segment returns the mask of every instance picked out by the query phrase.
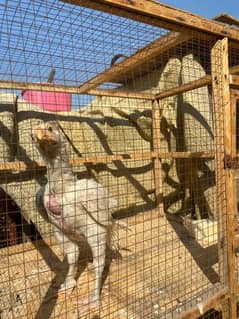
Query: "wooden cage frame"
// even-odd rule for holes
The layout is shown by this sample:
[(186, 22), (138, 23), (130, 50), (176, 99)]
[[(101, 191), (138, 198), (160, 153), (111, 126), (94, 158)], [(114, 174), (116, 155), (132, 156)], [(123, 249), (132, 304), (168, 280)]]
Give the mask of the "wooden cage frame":
[[(161, 158), (215, 158), (216, 164), (217, 192), (222, 195), (218, 204), (219, 218), (219, 261), (226, 258), (228, 267), (220, 270), (222, 288), (211, 298), (201, 305), (195, 307), (184, 313), (180, 314), (178, 318), (197, 318), (208, 310), (222, 304), (224, 308), (225, 318), (236, 318), (237, 296), (239, 289), (235, 274), (236, 270), (235, 250), (239, 245), (239, 239), (236, 234), (237, 222), (235, 215), (237, 209), (235, 179), (235, 169), (231, 168), (224, 169), (224, 153), (233, 158), (236, 156), (235, 138), (236, 130), (235, 126), (236, 102), (239, 98), (239, 94), (231, 89), (239, 86), (239, 65), (232, 67), (229, 71), (228, 54), (228, 47), (234, 47), (239, 49), (239, 30), (232, 27), (226, 27), (218, 22), (202, 18), (196, 15), (172, 8), (152, 0), (90, 0), (62, 0), (65, 2), (125, 17), (171, 30), (172, 32), (151, 44), (150, 50), (141, 50), (134, 55), (134, 59), (128, 58), (88, 81), (79, 87), (73, 86), (55, 85), (8, 81), (0, 80), (0, 89), (39, 90), (70, 93), (132, 98), (152, 101), (153, 113), (153, 152), (141, 154), (126, 154), (86, 158), (84, 157), (72, 160), (72, 164), (105, 162), (126, 159), (154, 159), (156, 196), (160, 215), (163, 215), (161, 195)], [(207, 75), (200, 79), (160, 93), (156, 95), (140, 93), (136, 93), (114, 89), (98, 89), (97, 87), (103, 83), (110, 81), (124, 72), (164, 51), (191, 38), (192, 30), (195, 37), (214, 40), (215, 44), (211, 51), (212, 74)], [(164, 98), (205, 86), (211, 84), (215, 108), (224, 111), (224, 118), (216, 118), (215, 135), (216, 143), (220, 147), (214, 152), (161, 152), (160, 147), (159, 129), (160, 121), (160, 101)], [(13, 163), (0, 163), (0, 170), (24, 170), (31, 167), (44, 167), (44, 162), (31, 163), (15, 162)], [(226, 184), (226, 195), (222, 190)], [(221, 112), (215, 112), (216, 116)]]

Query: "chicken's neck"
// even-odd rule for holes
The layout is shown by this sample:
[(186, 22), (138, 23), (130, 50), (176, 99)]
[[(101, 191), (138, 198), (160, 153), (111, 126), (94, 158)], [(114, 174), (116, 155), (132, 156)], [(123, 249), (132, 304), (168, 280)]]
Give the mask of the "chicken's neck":
[(68, 157), (65, 152), (61, 152), (60, 154), (53, 158), (47, 160), (47, 175), (48, 179), (49, 189), (51, 193), (56, 194), (59, 192), (63, 192), (66, 185), (75, 181), (75, 177), (72, 171), (71, 165), (70, 165)]

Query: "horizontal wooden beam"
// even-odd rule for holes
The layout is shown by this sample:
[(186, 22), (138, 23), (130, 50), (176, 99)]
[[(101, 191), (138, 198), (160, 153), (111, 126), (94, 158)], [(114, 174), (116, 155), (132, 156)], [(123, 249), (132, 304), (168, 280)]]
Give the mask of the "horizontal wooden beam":
[(0, 89), (3, 89), (28, 90), (45, 91), (58, 93), (62, 92), (72, 94), (87, 94), (97, 96), (106, 96), (115, 97), (130, 98), (148, 100), (153, 100), (153, 95), (149, 93), (134, 92), (118, 89), (91, 89), (86, 92), (82, 92), (78, 86), (56, 85), (58, 84), (38, 83), (25, 82), (15, 81), (8, 81), (0, 80)]
[[(76, 165), (88, 163), (97, 163), (117, 161), (128, 160), (128, 159), (139, 160), (159, 158), (180, 158), (184, 159), (201, 158), (214, 158), (215, 153), (211, 152), (159, 152), (161, 153), (153, 152), (147, 152), (143, 153), (126, 154), (112, 155), (95, 156), (87, 157), (81, 157), (69, 160), (72, 165)], [(44, 161), (28, 162), (18, 161), (20, 162), (10, 162), (0, 163), (0, 171), (5, 170), (5, 171), (10, 170), (15, 170), (20, 171), (28, 169), (41, 168), (45, 167)]]
[(238, 219), (234, 229), (235, 230), (235, 234), (234, 241), (235, 247), (236, 249), (239, 248), (239, 222)]
[[(232, 88), (230, 90), (232, 100), (233, 99), (235, 100), (231, 102), (236, 102), (237, 99), (238, 101), (239, 97), (239, 91), (235, 88), (236, 89)], [(239, 154), (237, 154), (235, 155), (239, 157)]]
[(191, 308), (190, 310), (183, 313), (177, 316), (177, 319), (195, 319), (200, 317), (204, 314), (211, 309), (215, 308), (219, 305), (225, 301), (229, 298), (229, 292), (228, 288), (225, 288), (223, 289), (210, 298), (209, 298), (204, 302), (199, 302), (196, 306)]
[(184, 30), (184, 32), (188, 31), (191, 35), (193, 31), (199, 31), (202, 37), (204, 33), (224, 37), (234, 40), (239, 41), (239, 30), (237, 29), (212, 20), (201, 17), (197, 15), (150, 0), (136, 0), (138, 1), (118, 0), (62, 0), (62, 1), (81, 6), (114, 14), (120, 16), (125, 17), (159, 26), (165, 28), (176, 31)]
[(155, 99), (161, 99), (176, 95), (182, 93), (196, 89), (207, 85), (211, 84), (212, 79), (211, 75), (207, 75), (197, 80), (189, 82), (190, 83), (183, 84), (179, 86), (162, 92), (156, 95), (155, 94)]
[(35, 251), (33, 250), (39, 249), (46, 246), (52, 247), (59, 244), (56, 239), (55, 237), (50, 234), (49, 233), (49, 237), (44, 237), (44, 240), (38, 240), (31, 242), (24, 242), (24, 243), (6, 247), (0, 249), (0, 258), (7, 257), (14, 255), (25, 253), (31, 251)]
[[(90, 89), (86, 94), (97, 96), (104, 96), (113, 97), (126, 98), (137, 99), (146, 100), (150, 100), (154, 99), (154, 95), (150, 93), (137, 92), (124, 90), (118, 89)], [(80, 93), (83, 94), (85, 93)]]
[(230, 85), (237, 87), (239, 87), (239, 75), (232, 75), (231, 73), (230, 78)]
[[(15, 81), (8, 81), (0, 80), (0, 89), (29, 90), (43, 91), (56, 92), (54, 93), (62, 92), (72, 94), (86, 94), (98, 96), (105, 96), (127, 98), (140, 99), (147, 100), (162, 99), (192, 90), (208, 85), (210, 85), (212, 80), (211, 75), (207, 75), (199, 79), (159, 93), (155, 95), (149, 93), (145, 93), (129, 91), (118, 89), (90, 89), (86, 92), (82, 92), (79, 87), (75, 86), (58, 85), (54, 85), (45, 83), (35, 83)], [(239, 73), (239, 66), (235, 66), (230, 69), (231, 74), (230, 77), (230, 84), (234, 86), (239, 86), (239, 76), (233, 74)]]
[[(179, 86), (159, 93), (154, 96), (155, 99), (161, 99), (176, 95), (182, 93), (189, 91), (208, 85), (210, 85), (212, 81), (212, 76), (210, 75), (205, 75), (205, 76), (201, 78)], [(239, 85), (239, 76), (233, 74), (237, 74), (239, 71), (239, 64), (235, 66), (230, 68), (230, 74), (231, 72), (230, 79), (230, 84), (233, 85)]]
[(239, 65), (234, 65), (236, 66), (232, 66), (230, 69), (230, 73), (234, 75), (239, 74)]

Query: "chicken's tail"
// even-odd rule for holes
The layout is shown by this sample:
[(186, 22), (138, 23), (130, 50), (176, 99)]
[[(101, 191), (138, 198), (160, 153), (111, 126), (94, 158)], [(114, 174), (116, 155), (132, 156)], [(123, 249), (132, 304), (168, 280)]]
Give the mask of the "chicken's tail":
[(115, 258), (122, 258), (120, 251), (124, 250), (128, 251), (130, 250), (126, 247), (122, 247), (120, 244), (120, 239), (118, 230), (114, 227), (116, 226), (119, 228), (124, 230), (127, 231), (133, 232), (133, 229), (126, 223), (122, 221), (118, 220), (114, 220), (114, 224), (111, 230), (110, 241), (110, 245), (111, 249), (115, 254), (117, 257)]

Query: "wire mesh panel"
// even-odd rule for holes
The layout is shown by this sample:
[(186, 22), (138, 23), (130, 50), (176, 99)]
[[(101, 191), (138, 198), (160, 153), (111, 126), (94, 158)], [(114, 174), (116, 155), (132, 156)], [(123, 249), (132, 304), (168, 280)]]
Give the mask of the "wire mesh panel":
[[(170, 24), (162, 23), (163, 27), (144, 23), (140, 17), (134, 20), (109, 13), (53, 0), (44, 1), (10, 0), (0, 5), (1, 33), (0, 149), (1, 186), (0, 199), (0, 304), (1, 318), (112, 318), (184, 318), (186, 313), (205, 318), (221, 318), (222, 308), (207, 312), (214, 304), (207, 304), (212, 299), (219, 304), (228, 297), (226, 273), (228, 268), (226, 248), (220, 240), (225, 236), (226, 225), (225, 180), (222, 166), (224, 128), (223, 123), (223, 110), (224, 96), (217, 96), (218, 90), (212, 88), (210, 75), (221, 67), (220, 48), (211, 53), (216, 39), (194, 31), (180, 32), (170, 31)], [(203, 84), (194, 84), (203, 78)]]

